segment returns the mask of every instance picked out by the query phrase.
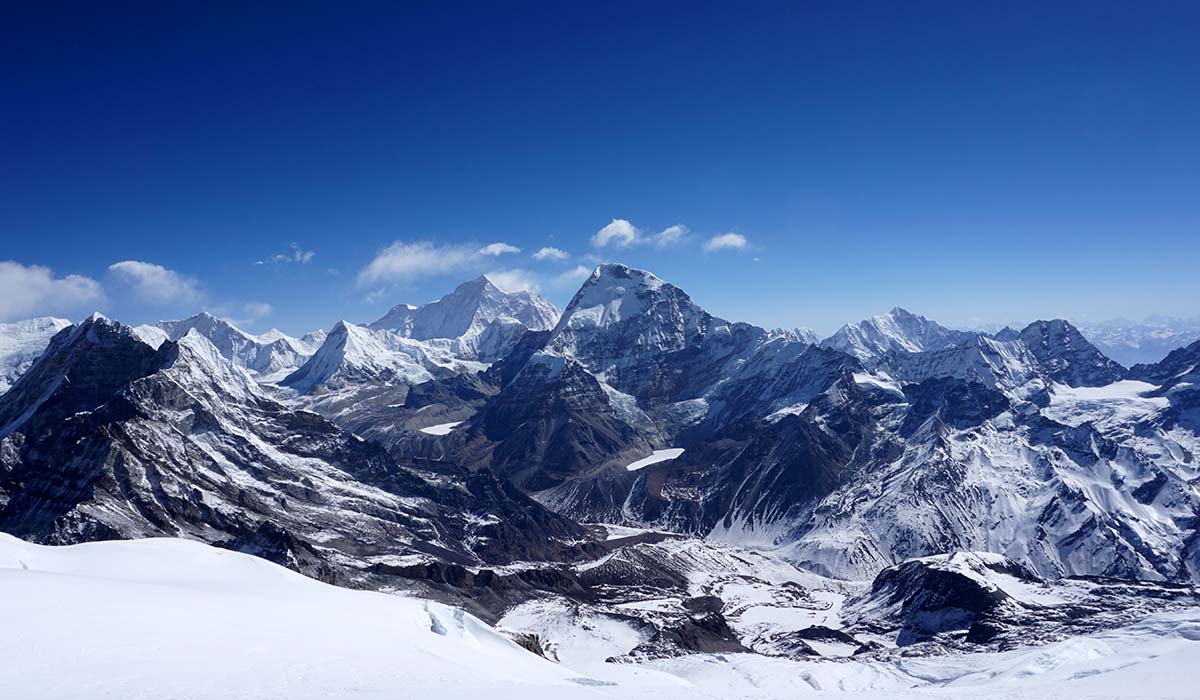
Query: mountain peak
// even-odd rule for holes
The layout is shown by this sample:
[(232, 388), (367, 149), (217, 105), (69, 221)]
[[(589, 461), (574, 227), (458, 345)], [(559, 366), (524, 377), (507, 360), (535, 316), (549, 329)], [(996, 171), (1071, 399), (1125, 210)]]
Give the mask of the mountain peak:
[(1020, 332), (1019, 339), (1036, 358), (1051, 379), (1072, 386), (1103, 386), (1124, 378), (1127, 372), (1123, 367), (1107, 357), (1086, 339), (1075, 326), (1063, 319), (1036, 320)]
[(112, 396), (117, 389), (132, 379), (145, 376), (157, 368), (157, 351), (139, 338), (132, 328), (96, 313), (79, 323), (54, 335), (43, 353), (0, 399), (0, 433), (9, 430), (30, 417), (34, 409), (50, 400), (63, 415), (92, 409)]
[(609, 326), (641, 316), (659, 301), (669, 298), (683, 308), (697, 314), (704, 314), (703, 310), (696, 306), (684, 291), (662, 280), (650, 272), (614, 263), (605, 263), (597, 266), (575, 295), (560, 319), (555, 331), (555, 336), (560, 336), (569, 329), (580, 329), (588, 326), (597, 327)]
[(975, 334), (949, 329), (920, 315), (897, 306), (885, 314), (868, 318), (853, 324), (846, 324), (832, 336), (821, 344), (845, 352), (866, 363), (876, 360), (889, 351), (918, 352), (947, 349), (967, 340)]
[(545, 299), (533, 292), (523, 290), (508, 293), (483, 274), (459, 285), (450, 293), (433, 302), (417, 307), (406, 304), (395, 305), (386, 315), (367, 326), (372, 330), (390, 330), (402, 336), (419, 340), (427, 340), (439, 338), (453, 339), (480, 335), (492, 322), (518, 323), (530, 330), (548, 330), (558, 321), (558, 310)]
[(627, 280), (641, 286), (652, 288), (658, 288), (667, 283), (660, 278), (646, 270), (631, 267), (617, 263), (605, 263), (597, 266), (587, 282), (600, 283), (606, 280)]

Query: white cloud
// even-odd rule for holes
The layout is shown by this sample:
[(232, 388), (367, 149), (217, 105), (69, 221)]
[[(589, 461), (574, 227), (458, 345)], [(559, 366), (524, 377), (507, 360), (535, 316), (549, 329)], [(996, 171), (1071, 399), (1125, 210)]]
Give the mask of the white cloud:
[(684, 243), (688, 237), (689, 229), (681, 224), (672, 225), (655, 234), (647, 234), (624, 219), (614, 219), (611, 223), (599, 230), (590, 240), (594, 248), (604, 248), (610, 245), (619, 248), (624, 248), (636, 245), (649, 244), (659, 248), (666, 248)]
[(703, 247), (704, 251), (709, 252), (725, 249), (741, 250), (747, 246), (747, 240), (743, 235), (735, 233), (726, 233), (714, 236), (706, 241)]
[(211, 309), (212, 313), (223, 318), (236, 326), (250, 326), (273, 313), (273, 307), (267, 302), (244, 302), (238, 303), (224, 304)]
[(491, 256), (497, 256), (508, 253), (520, 253), (521, 249), (515, 246), (502, 242), (496, 242), (483, 247), (479, 251), (480, 255)]
[(623, 219), (613, 219), (613, 221), (599, 230), (591, 239), (591, 244), (597, 248), (604, 248), (611, 243), (616, 247), (627, 247), (639, 242), (640, 234), (639, 230), (628, 221)]
[(543, 247), (533, 254), (533, 258), (537, 260), (554, 260), (559, 261), (568, 259), (570, 257), (567, 252), (555, 247)]
[(478, 248), (472, 245), (450, 244), (437, 244), (427, 241), (396, 241), (379, 252), (373, 260), (357, 274), (357, 286), (363, 287), (396, 282), (408, 282), (421, 278), (462, 271), (474, 267), (478, 269), (484, 265), (486, 259), (506, 254), (521, 252), (519, 248), (503, 242), (494, 243)]
[(293, 263), (306, 264), (310, 262), (315, 255), (314, 251), (304, 251), (296, 241), (290, 244), (291, 252), (276, 254), (264, 260), (259, 260), (254, 264), (260, 266), (269, 263)]
[(48, 268), (40, 266), (25, 266), (14, 261), (0, 261), (0, 321), (19, 320), (39, 315), (60, 314), (86, 309), (102, 303), (104, 295), (101, 285), (93, 279), (77, 275), (58, 277)]
[(578, 287), (588, 276), (592, 274), (593, 269), (583, 265), (579, 265), (574, 268), (559, 274), (552, 281), (552, 286), (562, 288), (571, 288)]
[(688, 228), (682, 224), (679, 224), (668, 227), (654, 236), (654, 246), (661, 248), (669, 247), (683, 243), (688, 232)]
[(509, 292), (524, 291), (537, 291), (539, 287), (537, 279), (533, 274), (526, 270), (520, 269), (510, 269), (485, 273), (488, 279), (503, 291)]
[(357, 274), (357, 285), (364, 286), (392, 282), (410, 281), (418, 278), (458, 271), (482, 259), (483, 253), (474, 247), (458, 245), (440, 245), (425, 241), (410, 242), (396, 241), (378, 253), (372, 261)]
[(197, 301), (201, 296), (199, 284), (196, 280), (159, 265), (141, 261), (127, 260), (110, 265), (108, 270), (119, 283), (129, 288), (137, 299), (145, 304), (162, 305), (177, 303), (191, 303)]

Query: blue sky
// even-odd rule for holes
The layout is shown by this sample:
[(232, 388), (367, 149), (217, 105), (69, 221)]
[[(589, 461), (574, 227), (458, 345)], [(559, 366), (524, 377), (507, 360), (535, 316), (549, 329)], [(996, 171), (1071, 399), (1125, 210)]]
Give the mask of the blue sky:
[[(576, 288), (579, 267), (610, 259), (654, 270), (718, 315), (773, 326), (805, 325), (823, 331), (899, 304), (954, 326), (1060, 316), (1078, 319), (1200, 314), (1200, 7), (1194, 3), (607, 3), (420, 4), (343, 7), (292, 4), (238, 11), (156, 6), (9, 9), (0, 30), (5, 57), (0, 125), (0, 321), (46, 313), (78, 317), (96, 308), (130, 323), (177, 317), (205, 307), (261, 331), (272, 326), (297, 333), (341, 319), (372, 320), (394, 303), (429, 301), (478, 273), (497, 272), (511, 284), (534, 285), (561, 306)], [(542, 248), (557, 248), (568, 257), (534, 256)]]

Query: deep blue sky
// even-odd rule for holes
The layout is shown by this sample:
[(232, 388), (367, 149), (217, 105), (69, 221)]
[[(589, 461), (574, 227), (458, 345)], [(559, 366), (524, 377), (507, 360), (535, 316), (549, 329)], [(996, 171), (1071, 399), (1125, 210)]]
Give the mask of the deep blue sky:
[[(0, 238), (0, 283), (10, 295), (0, 317), (52, 313), (76, 317), (96, 306), (130, 323), (179, 316), (201, 307), (296, 333), (343, 318), (371, 320), (395, 302), (426, 302), (479, 272), (517, 270), (561, 306), (575, 289), (567, 271), (603, 258), (645, 267), (682, 286), (715, 314), (767, 325), (807, 325), (822, 331), (898, 304), (956, 326), (1064, 315), (1075, 319), (1200, 313), (1200, 5), (1190, 2), (968, 3), (523, 3), (285, 6), (238, 11), (90, 3), (34, 10), (6, 9), (0, 20)], [(438, 271), (399, 263), (363, 276), (375, 255), (396, 242), (429, 242)], [(592, 246), (591, 237), (616, 217), (633, 223), (643, 242), (624, 248)], [(657, 248), (651, 237), (676, 223), (690, 229), (681, 245)], [(704, 241), (732, 231), (747, 245), (705, 252)], [(545, 245), (570, 253), (569, 261), (534, 260), (530, 255)], [(523, 250), (494, 257), (473, 252), (498, 241)]]

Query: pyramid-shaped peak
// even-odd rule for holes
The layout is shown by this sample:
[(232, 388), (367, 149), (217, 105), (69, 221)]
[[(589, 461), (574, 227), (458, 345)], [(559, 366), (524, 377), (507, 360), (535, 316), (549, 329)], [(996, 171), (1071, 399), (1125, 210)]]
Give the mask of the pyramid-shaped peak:
[(452, 339), (479, 335), (493, 322), (518, 323), (531, 330), (548, 330), (558, 321), (558, 310), (545, 299), (533, 292), (525, 290), (508, 292), (483, 274), (459, 285), (450, 293), (433, 302), (417, 307), (406, 304), (395, 305), (385, 316), (368, 325), (371, 330), (389, 330), (406, 337), (422, 340), (439, 338)]

